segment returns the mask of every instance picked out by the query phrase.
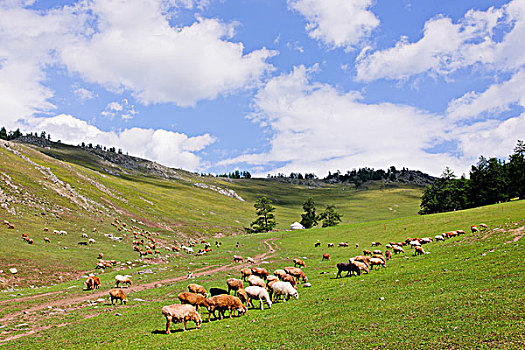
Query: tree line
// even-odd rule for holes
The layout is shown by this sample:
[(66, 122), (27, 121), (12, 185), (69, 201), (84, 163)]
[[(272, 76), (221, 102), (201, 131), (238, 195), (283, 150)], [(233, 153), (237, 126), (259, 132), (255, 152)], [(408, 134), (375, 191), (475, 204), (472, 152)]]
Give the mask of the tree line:
[(427, 187), (422, 195), (419, 214), (426, 214), (458, 210), (509, 201), (513, 198), (525, 199), (525, 143), (519, 139), (513, 153), (509, 156), (507, 161), (496, 158), (486, 158), (481, 155), (476, 165), (471, 166), (470, 175), (468, 179), (464, 176), (457, 178), (449, 168), (445, 169), (440, 178), (436, 179), (433, 184)]
[[(335, 226), (341, 222), (342, 215), (336, 211), (335, 205), (327, 205), (324, 211), (319, 214), (316, 214), (316, 210), (315, 203), (312, 198), (308, 198), (302, 205), (304, 212), (301, 216), (301, 224), (307, 229), (318, 225), (319, 222), (322, 222), (322, 227), (326, 227)], [(256, 219), (252, 222), (248, 231), (249, 233), (267, 232), (273, 230), (277, 224), (274, 213), (275, 209), (272, 204), (271, 200), (265, 197), (259, 197), (254, 205), (256, 214)]]

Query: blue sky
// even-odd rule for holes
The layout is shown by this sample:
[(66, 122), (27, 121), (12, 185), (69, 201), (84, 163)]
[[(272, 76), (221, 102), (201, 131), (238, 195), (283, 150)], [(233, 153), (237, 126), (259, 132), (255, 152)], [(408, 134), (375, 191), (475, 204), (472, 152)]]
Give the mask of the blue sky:
[(26, 132), (46, 130), (56, 140), (74, 144), (82, 142), (118, 147), (131, 154), (190, 171), (220, 173), (240, 169), (264, 177), (267, 173), (314, 172), (321, 176), (332, 170), (345, 171), (364, 166), (379, 168), (393, 166), (419, 169), (438, 176), (447, 165), (458, 174), (466, 173), (480, 155), (506, 157), (525, 133), (525, 0), (499, 1), (321, 0), (104, 0), (58, 1), (5, 0), (0, 3), (0, 124)]

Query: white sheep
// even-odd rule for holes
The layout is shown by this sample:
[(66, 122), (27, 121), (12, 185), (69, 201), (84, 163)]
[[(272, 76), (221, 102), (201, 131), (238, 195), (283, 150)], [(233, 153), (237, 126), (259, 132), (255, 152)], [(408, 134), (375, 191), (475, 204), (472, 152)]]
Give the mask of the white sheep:
[(268, 292), (263, 288), (258, 286), (250, 286), (245, 288), (246, 293), (248, 297), (248, 304), (251, 304), (253, 308), (254, 307), (253, 303), (251, 299), (259, 299), (260, 303), (260, 309), (264, 311), (263, 303), (263, 299), (265, 300), (269, 308), (271, 308), (272, 303), (269, 296)]
[(92, 238), (91, 238), (87, 241), (91, 244), (95, 244), (96, 242), (96, 240)]
[(273, 293), (273, 297), (274, 303), (282, 294), (283, 298), (283, 301), (286, 302), (290, 297), (291, 296), (295, 298), (297, 300), (299, 296), (297, 291), (289, 282), (285, 282), (279, 281), (280, 282), (275, 282), (272, 286)]
[(258, 286), (264, 288), (266, 287), (266, 283), (259, 277), (252, 275), (248, 277), (248, 283), (252, 286)]
[(84, 233), (82, 234), (82, 238), (88, 238), (88, 235)]
[(437, 235), (434, 237), (436, 241), (443, 241), (445, 240), (443, 236), (441, 235)]

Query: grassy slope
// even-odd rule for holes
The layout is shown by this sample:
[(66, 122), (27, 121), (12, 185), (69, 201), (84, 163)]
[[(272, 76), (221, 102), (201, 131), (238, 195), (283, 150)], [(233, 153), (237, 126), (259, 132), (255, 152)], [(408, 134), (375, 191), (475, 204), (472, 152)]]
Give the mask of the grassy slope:
[[(309, 288), (299, 287), (300, 298), (286, 303), (277, 303), (269, 310), (250, 310), (246, 316), (203, 324), (201, 330), (163, 335), (164, 319), (160, 313), (161, 306), (175, 302), (177, 292), (185, 290), (186, 281), (131, 294), (129, 299), (140, 298), (146, 302), (131, 302), (125, 307), (104, 307), (104, 312), (90, 319), (84, 319), (88, 315), (101, 312), (100, 308), (87, 307), (47, 319), (47, 323), (74, 322), (66, 327), (41, 331), (39, 339), (29, 336), (7, 343), (6, 348), (58, 348), (127, 349), (188, 348), (284, 348), (392, 348), (396, 349), (417, 348), (497, 348), (522, 349), (525, 343), (525, 305), (524, 301), (525, 267), (523, 260), (523, 239), (513, 241), (517, 234), (522, 234), (525, 221), (525, 201), (519, 201), (458, 212), (362, 223), (331, 228), (233, 237), (224, 238), (223, 249), (208, 256), (179, 260), (170, 264), (153, 268), (158, 274), (156, 278), (180, 274), (205, 262), (228, 264), (233, 253), (252, 255), (263, 250), (261, 240), (278, 237), (278, 253), (266, 266), (269, 270), (290, 265), (291, 259), (296, 256), (306, 257), (307, 266), (305, 270), (313, 286)], [(343, 241), (358, 242), (367, 249), (372, 240), (397, 241), (413, 236), (431, 236), (452, 229), (468, 229), (472, 223), (486, 222), (492, 230), (424, 246), (431, 253), (417, 258), (410, 253), (389, 262), (387, 268), (363, 276), (334, 279), (335, 264), (359, 253), (355, 247), (327, 249), (325, 243)], [(226, 272), (198, 278), (196, 282), (208, 287), (225, 285)], [(102, 275), (103, 288), (110, 289), (112, 275)], [(320, 255), (328, 251), (332, 256), (332, 262), (321, 262)], [(317, 239), (322, 242), (322, 248), (313, 248)], [(238, 250), (233, 247), (237, 240), (243, 245)]]
[[(131, 218), (144, 222), (141, 228), (161, 233), (161, 238), (166, 242), (187, 237), (210, 236), (219, 233), (226, 235), (240, 233), (254, 218), (253, 203), (258, 196), (266, 195), (274, 200), (280, 228), (287, 228), (289, 224), (300, 219), (302, 203), (311, 195), (318, 204), (319, 211), (325, 204), (334, 203), (342, 214), (344, 223), (394, 218), (412, 215), (417, 211), (421, 189), (407, 186), (383, 190), (377, 185), (370, 185), (370, 190), (357, 192), (341, 185), (310, 189), (266, 180), (229, 180), (204, 177), (178, 170), (181, 179), (166, 179), (128, 170), (124, 171), (90, 153), (75, 147), (64, 145), (57, 148), (45, 149), (10, 143), (10, 147), (40, 166), (48, 168), (52, 175), (45, 169), (38, 170), (36, 165), (0, 146), (1, 190), (15, 201), (8, 202), (8, 208), (16, 210), (14, 214), (0, 208), (0, 219), (15, 223), (16, 230), (7, 230), (5, 226), (0, 226), (0, 239), (4, 243), (0, 251), (8, 248), (9, 254), (0, 254), (0, 269), (17, 266), (23, 279), (14, 280), (0, 277), (0, 285), (38, 285), (59, 282), (59, 276), (68, 279), (93, 268), (93, 257), (102, 252), (109, 258), (122, 261), (135, 259), (138, 255), (131, 249), (130, 238), (120, 245), (104, 237), (105, 232), (121, 235), (110, 224), (115, 216), (131, 224)], [(195, 187), (196, 182), (232, 189), (245, 198), (245, 202), (219, 194), (215, 191)], [(97, 246), (78, 246), (82, 232), (97, 240)], [(43, 232), (43, 227), (70, 232), (67, 236), (55, 236), (50, 232)], [(20, 239), (21, 233), (26, 233), (36, 242), (31, 247)], [(88, 201), (85, 210), (79, 204), (84, 200), (68, 190), (68, 186)], [(112, 176), (102, 169), (121, 171), (122, 176)], [(13, 189), (5, 184), (6, 175), (17, 188)], [(45, 246), (42, 239), (47, 236), (53, 241)], [(57, 185), (53, 180), (53, 175), (65, 183)], [(94, 226), (99, 231), (92, 233)]]

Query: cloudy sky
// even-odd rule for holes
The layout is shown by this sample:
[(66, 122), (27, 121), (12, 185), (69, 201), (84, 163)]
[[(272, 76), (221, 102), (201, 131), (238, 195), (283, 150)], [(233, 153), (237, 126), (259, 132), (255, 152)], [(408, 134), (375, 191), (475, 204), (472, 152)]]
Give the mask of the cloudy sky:
[(54, 140), (75, 144), (83, 142), (122, 148), (124, 152), (151, 159), (163, 164), (192, 171), (219, 173), (240, 169), (265, 177), (266, 173), (313, 172), (322, 176), (330, 170), (345, 171), (364, 166), (383, 168), (392, 166), (423, 170), (437, 176), (447, 165), (461, 175), (481, 156), (507, 157), (519, 139), (525, 139), (525, 0), (500, 1), (470, 0), (439, 1), (429, 0), (89, 0), (1, 0), (0, 5), (0, 125), (25, 132), (46, 130)]

